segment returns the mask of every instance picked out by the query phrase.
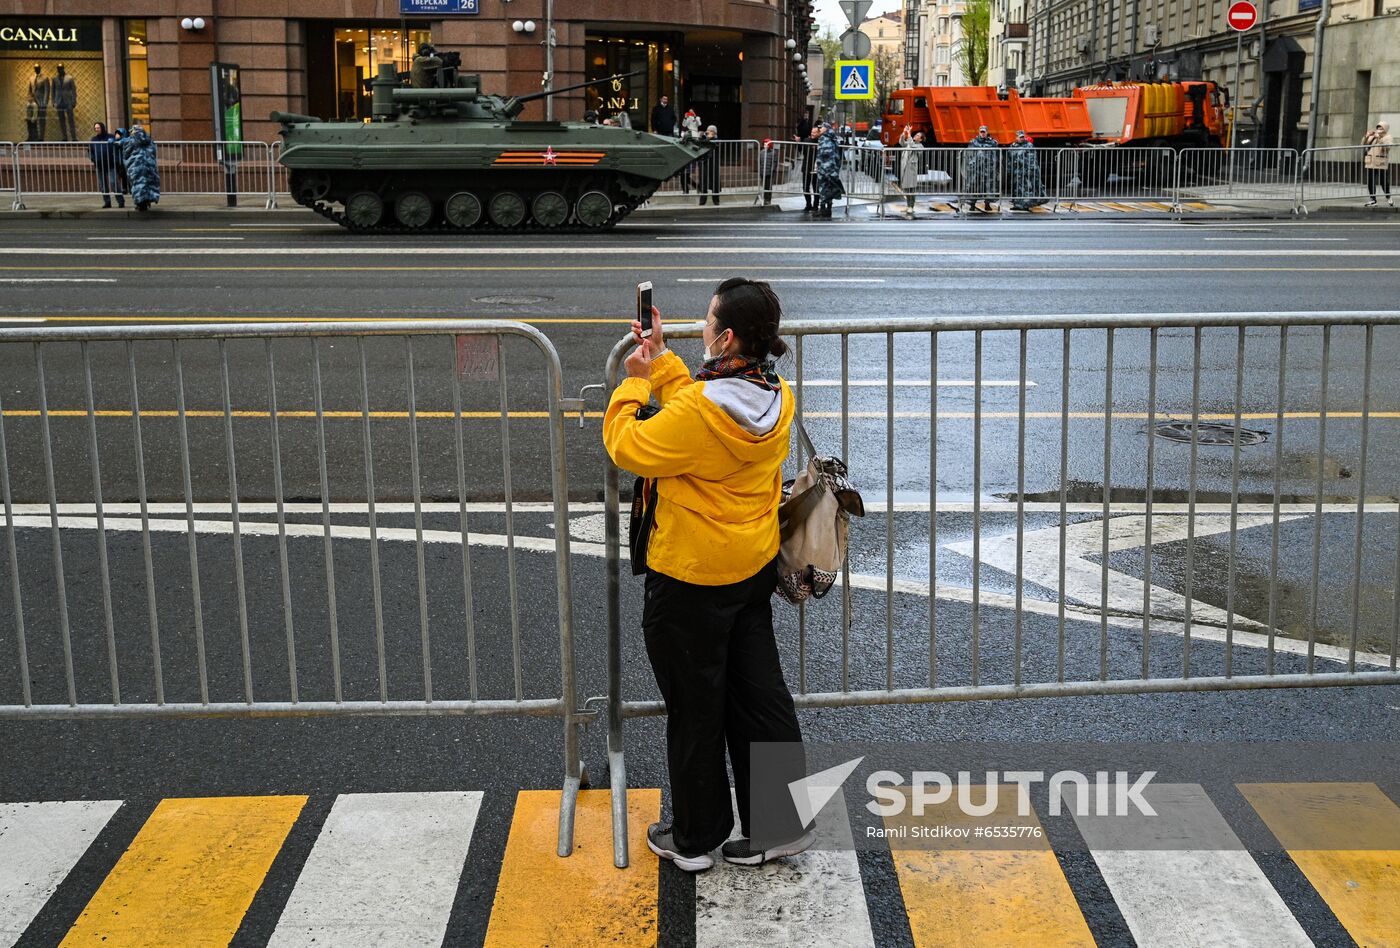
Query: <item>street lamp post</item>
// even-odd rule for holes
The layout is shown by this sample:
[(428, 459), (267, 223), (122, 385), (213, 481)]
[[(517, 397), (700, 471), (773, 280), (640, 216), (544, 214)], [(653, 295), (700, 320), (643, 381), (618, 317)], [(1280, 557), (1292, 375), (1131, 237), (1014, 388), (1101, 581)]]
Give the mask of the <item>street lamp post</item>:
[[(554, 74), (554, 50), (556, 43), (556, 35), (553, 23), (553, 0), (545, 0), (545, 17), (546, 33), (544, 42), (546, 51), (546, 62), (542, 85), (546, 92), (552, 91)], [(545, 99), (546, 113), (546, 121), (554, 121), (554, 113), (552, 95), (546, 95)]]

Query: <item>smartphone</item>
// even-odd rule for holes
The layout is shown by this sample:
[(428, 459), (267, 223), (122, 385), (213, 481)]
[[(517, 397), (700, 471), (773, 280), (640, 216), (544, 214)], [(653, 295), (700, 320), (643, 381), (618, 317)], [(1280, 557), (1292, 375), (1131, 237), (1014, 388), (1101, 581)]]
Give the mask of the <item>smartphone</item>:
[(653, 331), (652, 320), (652, 284), (650, 280), (637, 284), (637, 307), (638, 319), (642, 326), (641, 336), (645, 338), (650, 337)]

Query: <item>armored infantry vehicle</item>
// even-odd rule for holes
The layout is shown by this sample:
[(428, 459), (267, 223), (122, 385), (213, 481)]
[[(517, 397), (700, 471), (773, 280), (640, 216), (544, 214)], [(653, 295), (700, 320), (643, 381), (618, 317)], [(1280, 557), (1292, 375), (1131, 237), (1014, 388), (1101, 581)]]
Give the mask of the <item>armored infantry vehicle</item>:
[[(620, 127), (518, 119), (526, 103), (547, 93), (502, 97), (481, 92), (479, 76), (459, 73), (459, 53), (438, 54), (428, 47), (415, 58), (409, 83), (387, 63), (372, 82), (372, 121), (328, 122), (315, 117), (273, 112), (284, 140), (279, 160), (290, 171), (290, 192), (296, 201), (351, 230), (360, 232), (481, 231), (595, 231), (610, 228), (648, 198), (662, 183), (705, 153), (704, 146)], [(550, 91), (566, 92), (583, 85)]]

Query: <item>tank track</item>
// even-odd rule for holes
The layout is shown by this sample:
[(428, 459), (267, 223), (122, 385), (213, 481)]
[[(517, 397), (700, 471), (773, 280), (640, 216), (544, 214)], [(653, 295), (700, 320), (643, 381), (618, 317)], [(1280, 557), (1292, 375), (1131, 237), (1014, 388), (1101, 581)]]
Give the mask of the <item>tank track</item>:
[(639, 200), (618, 205), (613, 218), (603, 225), (594, 227), (574, 222), (552, 227), (544, 227), (529, 219), (514, 227), (506, 228), (492, 222), (483, 214), (482, 220), (470, 228), (459, 228), (443, 220), (434, 221), (419, 227), (406, 227), (394, 221), (384, 221), (372, 227), (361, 227), (348, 222), (343, 211), (337, 209), (335, 205), (320, 200), (306, 206), (325, 218), (334, 222), (351, 232), (359, 234), (494, 233), (599, 233), (609, 230), (644, 202)]

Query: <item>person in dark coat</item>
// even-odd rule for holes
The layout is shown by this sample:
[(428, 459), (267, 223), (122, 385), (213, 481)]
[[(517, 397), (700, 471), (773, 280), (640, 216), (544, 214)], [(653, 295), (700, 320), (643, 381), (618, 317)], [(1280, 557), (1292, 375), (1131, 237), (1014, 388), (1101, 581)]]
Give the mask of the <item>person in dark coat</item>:
[(143, 212), (149, 209), (150, 205), (158, 202), (160, 195), (160, 178), (157, 163), (157, 146), (141, 124), (135, 124), (123, 145), (123, 158), (131, 186), (132, 197), (138, 210)]
[(987, 213), (993, 211), (992, 198), (999, 194), (1000, 153), (998, 141), (989, 134), (987, 126), (983, 125), (976, 136), (970, 141), (963, 154), (963, 198), (975, 211), (977, 202), (981, 200)]
[(818, 141), (816, 163), (817, 192), (818, 204), (815, 216), (828, 219), (832, 218), (832, 204), (845, 193), (841, 180), (841, 151), (840, 136), (833, 127), (826, 127)]
[(708, 197), (713, 197), (714, 205), (719, 206), (719, 193), (721, 189), (721, 165), (716, 126), (710, 125), (705, 130), (704, 137), (700, 140), (710, 150), (697, 163), (699, 170), (698, 192), (700, 206), (704, 205)]
[(777, 165), (777, 155), (772, 138), (763, 138), (758, 156), (758, 169), (762, 188), (763, 202), (765, 206), (771, 204), (774, 178)]
[(801, 155), (804, 197), (805, 201), (804, 212), (811, 212), (818, 204), (816, 182), (816, 162), (817, 142), (823, 130), (822, 123), (808, 123), (804, 120), (806, 131)]
[(102, 196), (104, 208), (111, 208), (111, 194), (116, 193), (118, 207), (124, 207), (124, 197), (117, 171), (120, 159), (113, 137), (106, 129), (104, 123), (98, 122), (94, 124), (94, 135), (90, 138), (89, 151), (89, 158), (95, 169), (99, 192)]
[(121, 195), (125, 195), (130, 192), (130, 181), (126, 171), (123, 155), (124, 151), (124, 143), (128, 137), (127, 129), (119, 128), (113, 131), (113, 146), (116, 159), (116, 166)]
[(676, 136), (677, 124), (677, 119), (675, 111), (669, 103), (669, 97), (663, 95), (651, 112), (650, 129), (652, 133), (672, 137)]
[(1017, 131), (1015, 140), (1008, 148), (1008, 161), (1013, 197), (1012, 207), (1017, 210), (1028, 211), (1047, 202), (1035, 147), (1024, 131)]

